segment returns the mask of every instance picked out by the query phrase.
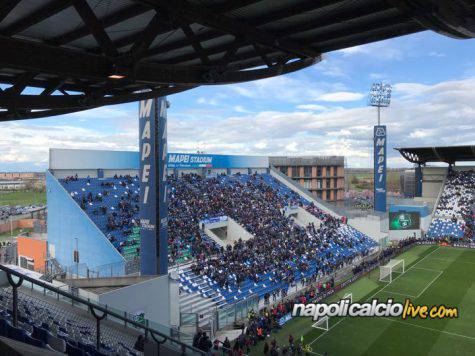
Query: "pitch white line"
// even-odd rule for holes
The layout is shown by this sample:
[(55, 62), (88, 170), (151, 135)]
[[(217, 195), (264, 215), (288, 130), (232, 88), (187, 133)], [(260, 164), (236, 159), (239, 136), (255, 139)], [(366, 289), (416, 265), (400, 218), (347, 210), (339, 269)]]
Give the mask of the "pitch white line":
[(408, 294), (407, 294), (396, 292), (390, 290), (386, 290), (387, 293), (399, 295), (409, 297), (416, 298), (418, 297)]
[(417, 295), (417, 297), (415, 298), (419, 298), (433, 283), (442, 275), (443, 271), (440, 271), (438, 275)]
[[(309, 345), (311, 345), (316, 341), (325, 335), (332, 330), (343, 321), (347, 318), (345, 317), (344, 317), (332, 326), (330, 327), (328, 331), (326, 331), (313, 340)], [(406, 272), (410, 270), (427, 258), (435, 252), (439, 250), (441, 247), (439, 246), (431, 252), (429, 253), (420, 260), (410, 267), (404, 272)], [(406, 273), (404, 273), (399, 275), (392, 280), (392, 282), (387, 284), (377, 291), (371, 296), (367, 299), (371, 299), (379, 293), (385, 289), (396, 280), (400, 277)]]
[(461, 263), (475, 265), (475, 262), (463, 261), (454, 260), (450, 259), (436, 258), (430, 258), (430, 260), (442, 261), (444, 262), (457, 263)]
[(441, 333), (443, 333), (454, 336), (475, 340), (475, 337), (467, 336), (468, 335), (459, 334), (443, 330), (436, 329), (419, 325), (411, 323), (405, 322), (399, 320), (387, 318), (383, 318), (386, 320), (409, 326), (411, 326), (424, 329)]
[(413, 269), (418, 270), (423, 270), (435, 272), (441, 272), (441, 270), (430, 269), (426, 268), (416, 267)]

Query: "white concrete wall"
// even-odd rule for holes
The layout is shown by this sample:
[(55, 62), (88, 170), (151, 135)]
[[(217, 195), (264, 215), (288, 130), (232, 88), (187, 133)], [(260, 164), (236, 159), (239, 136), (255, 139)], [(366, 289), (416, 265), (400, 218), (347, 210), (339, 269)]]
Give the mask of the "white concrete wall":
[(231, 170), (231, 174), (241, 173), (242, 174), (248, 174), (248, 170), (246, 169), (231, 169), (230, 172)]
[(389, 233), (390, 240), (393, 241), (393, 240), (398, 241), (409, 237), (413, 237), (420, 238), (421, 236), (421, 231), (420, 229), (418, 230), (390, 230)]
[(373, 215), (369, 215), (366, 217), (362, 217), (350, 218), (347, 223), (351, 226), (367, 235), (377, 242), (383, 237), (382, 230), (384, 230), (381, 225), (385, 223), (377, 216)]
[(66, 169), (68, 170), (60, 169), (57, 169), (53, 170), (53, 175), (57, 178), (62, 179), (67, 177), (70, 176), (78, 175), (78, 178), (86, 178), (88, 177), (93, 178), (97, 178), (97, 170), (74, 170)]
[(245, 241), (248, 240), (254, 236), (246, 230), (240, 225), (237, 222), (230, 218), (228, 218), (228, 222), (227, 239), (231, 244), (235, 241), (239, 240), (240, 238)]
[(171, 322), (171, 303), (179, 303), (178, 288), (172, 287), (168, 274), (142, 282), (108, 292), (99, 295), (99, 302), (128, 313), (135, 314), (143, 312), (146, 318), (152, 321), (169, 327)]
[[(251, 234), (235, 221), (228, 217), (227, 221), (222, 221), (214, 223), (205, 224), (204, 232), (211, 238), (215, 241), (222, 246), (233, 245), (234, 242), (240, 239), (246, 241), (254, 236)], [(221, 228), (222, 227), (227, 227), (227, 234), (224, 240), (217, 236), (211, 229)]]
[(321, 221), (318, 219), (313, 215), (301, 207), (298, 207), (298, 211), (297, 218), (300, 221), (306, 226), (310, 223), (314, 223), (315, 227), (317, 228), (321, 225)]
[(219, 175), (224, 173), (225, 174), (227, 173), (227, 169), (212, 169), (211, 172), (212, 174), (216, 174)]
[(423, 175), (422, 198), (425, 199), (436, 199), (443, 184), (445, 178), (447, 174), (447, 167), (423, 167), (422, 171)]
[(169, 295), (170, 301), (170, 325), (173, 326), (179, 326), (180, 324), (180, 312), (179, 293), (179, 282), (170, 278), (170, 285), (169, 283), (170, 288), (169, 291), (170, 291)]
[(267, 173), (267, 169), (265, 168), (252, 168), (251, 171), (251, 173), (263, 174)]
[(138, 170), (130, 169), (125, 169), (121, 170), (104, 170), (104, 178), (109, 178), (114, 177), (114, 175), (120, 176), (120, 175), (124, 176), (127, 175), (134, 176), (138, 175)]

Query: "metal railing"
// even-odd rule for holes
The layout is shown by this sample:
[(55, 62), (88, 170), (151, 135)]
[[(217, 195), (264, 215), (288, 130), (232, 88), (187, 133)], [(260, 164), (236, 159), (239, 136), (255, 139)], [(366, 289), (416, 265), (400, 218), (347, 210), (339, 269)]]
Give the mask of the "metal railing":
[[(0, 264), (0, 270), (6, 273), (8, 281), (12, 289), (12, 322), (14, 327), (18, 327), (18, 288), (25, 282), (31, 283), (31, 289), (43, 289), (43, 293), (59, 300), (62, 299), (70, 300), (72, 304), (90, 312), (95, 319), (96, 323), (96, 348), (100, 351), (101, 339), (101, 321), (105, 318), (111, 321), (116, 322), (118, 327), (122, 325), (126, 327), (130, 327), (137, 332), (143, 332), (146, 339), (150, 336), (157, 344), (158, 353), (160, 353), (161, 346), (175, 351), (184, 355), (204, 355), (203, 352), (188, 344), (180, 340), (180, 334), (177, 330), (146, 320), (144, 324), (135, 320), (126, 313), (110, 307), (106, 305), (101, 305), (90, 301), (28, 276)], [(18, 277), (17, 281), (13, 281), (13, 277)], [(188, 341), (189, 336), (185, 337)], [(102, 313), (100, 316), (98, 312)]]
[(217, 309), (217, 330), (220, 330), (225, 327), (233, 324), (238, 321), (246, 318), (251, 310), (255, 312), (259, 310), (259, 295), (252, 295), (245, 299), (232, 304), (221, 309)]

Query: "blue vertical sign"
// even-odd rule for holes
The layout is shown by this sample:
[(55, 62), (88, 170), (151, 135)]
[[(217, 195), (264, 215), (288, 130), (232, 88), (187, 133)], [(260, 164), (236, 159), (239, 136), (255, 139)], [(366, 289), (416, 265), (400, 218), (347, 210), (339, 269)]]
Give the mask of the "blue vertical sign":
[(415, 192), (414, 196), (417, 197), (422, 197), (422, 180), (423, 178), (422, 169), (421, 165), (417, 165), (419, 166), (415, 167)]
[(167, 105), (165, 98), (143, 100), (139, 102), (139, 116), (140, 180), (140, 228), (141, 246), (140, 250), (141, 266), (141, 275), (166, 274), (168, 265), (167, 236), (167, 200), (166, 177), (167, 133), (167, 117), (166, 113)]
[(374, 211), (386, 212), (386, 149), (387, 133), (385, 125), (378, 125), (374, 127)]

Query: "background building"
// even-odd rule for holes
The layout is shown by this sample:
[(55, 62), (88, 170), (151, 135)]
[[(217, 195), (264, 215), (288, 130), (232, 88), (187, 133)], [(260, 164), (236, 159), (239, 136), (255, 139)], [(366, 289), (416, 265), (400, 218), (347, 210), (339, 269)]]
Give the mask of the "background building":
[(340, 201), (344, 199), (345, 181), (344, 156), (305, 156), (301, 157), (281, 156), (275, 157), (269, 157), (269, 163), (281, 172), (297, 182), (317, 197), (327, 201)]
[(415, 197), (416, 195), (416, 187), (415, 170), (413, 169), (408, 169), (401, 172), (400, 180), (401, 190), (405, 198), (406, 197)]

